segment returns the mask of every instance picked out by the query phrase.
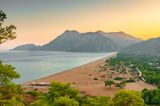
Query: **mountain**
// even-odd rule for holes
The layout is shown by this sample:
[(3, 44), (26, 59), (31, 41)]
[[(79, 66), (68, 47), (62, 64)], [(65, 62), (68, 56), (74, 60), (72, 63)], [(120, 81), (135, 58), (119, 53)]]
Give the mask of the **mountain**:
[(102, 34), (102, 35), (106, 36), (111, 39), (122, 48), (124, 48), (128, 46), (142, 41), (143, 40), (134, 37), (126, 33), (121, 31), (119, 32), (108, 32), (108, 33), (101, 31), (97, 31), (97, 32)]
[(132, 44), (139, 43), (141, 40), (131, 36), (123, 32), (112, 32), (108, 33), (101, 31), (94, 32), (80, 33), (78, 31), (72, 30), (66, 30), (66, 31), (55, 39), (44, 45), (39, 47), (34, 47), (29, 50), (37, 51), (35, 50), (50, 51), (65, 51), (82, 52), (106, 52), (117, 51), (123, 48)]
[(156, 38), (150, 39), (149, 40), (141, 42), (142, 43), (135, 44), (127, 47), (121, 50), (120, 53), (126, 54), (130, 54), (133, 55), (131, 54), (138, 55), (143, 55), (156, 56), (160, 56), (160, 37)]
[(25, 45), (21, 45), (14, 48), (11, 50), (30, 50), (35, 47), (37, 46), (33, 44), (23, 44)]
[(38, 49), (41, 50), (46, 50), (61, 51), (65, 51), (82, 52), (99, 52), (110, 51), (114, 51), (119, 50), (119, 46), (111, 40), (111, 39), (104, 36), (98, 33), (89, 32), (87, 33), (80, 33), (76, 31), (70, 31), (68, 30), (54, 40), (43, 46)]

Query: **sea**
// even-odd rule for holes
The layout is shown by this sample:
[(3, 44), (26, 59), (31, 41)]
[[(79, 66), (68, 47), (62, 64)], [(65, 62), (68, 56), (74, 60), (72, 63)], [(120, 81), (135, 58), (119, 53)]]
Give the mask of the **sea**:
[(90, 53), (71, 52), (66, 52), (48, 51), (0, 51), (0, 59), (5, 63), (3, 64), (8, 64), (13, 65), (18, 73), (19, 73), (21, 77), (18, 79), (12, 81), (18, 84), (19, 84), (30, 81), (40, 78), (50, 75), (58, 73), (63, 71), (69, 69), (85, 64), (89, 63), (96, 60), (111, 56), (111, 55), (115, 54), (115, 52), (101, 53), (94, 53), (88, 52)]

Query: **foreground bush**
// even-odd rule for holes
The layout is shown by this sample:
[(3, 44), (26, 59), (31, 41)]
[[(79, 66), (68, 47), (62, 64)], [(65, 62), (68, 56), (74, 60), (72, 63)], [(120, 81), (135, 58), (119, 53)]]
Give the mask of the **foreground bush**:
[(146, 104), (155, 105), (160, 105), (160, 89), (150, 90), (144, 89), (142, 92), (142, 97), (144, 100)]
[(140, 93), (135, 91), (123, 90), (121, 91), (119, 91), (114, 97), (112, 101), (113, 102), (113, 106), (144, 106), (144, 101), (141, 97)]
[(85, 98), (83, 102), (82, 101), (81, 106), (111, 106), (111, 98), (109, 97), (101, 96), (99, 97), (89, 97)]
[(49, 87), (49, 92), (43, 95), (36, 101), (31, 104), (31, 106), (144, 106), (144, 102), (139, 93), (135, 91), (129, 91), (123, 90), (119, 92), (111, 99), (111, 98), (106, 96), (92, 97), (87, 96), (89, 97), (80, 96), (80, 94), (78, 90), (72, 87), (71, 86), (70, 84), (66, 84), (58, 82), (53, 82), (51, 85), (50, 89)]

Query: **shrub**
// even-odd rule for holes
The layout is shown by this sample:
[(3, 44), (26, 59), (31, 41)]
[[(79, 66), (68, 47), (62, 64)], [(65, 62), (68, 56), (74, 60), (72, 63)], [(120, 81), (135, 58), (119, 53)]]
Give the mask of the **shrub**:
[(130, 79), (125, 81), (128, 83), (133, 82), (135, 82), (135, 79)]
[(117, 93), (116, 94), (113, 99), (112, 104), (113, 102), (113, 106), (144, 106), (144, 101), (141, 97), (140, 93), (136, 91), (122, 90)]
[(120, 77), (117, 77), (113, 79), (116, 80), (120, 80), (120, 81), (124, 79), (125, 78)]
[(34, 90), (31, 91), (26, 92), (26, 94), (28, 94), (32, 96), (36, 96), (36, 97), (40, 95), (40, 93)]
[(94, 80), (98, 80), (98, 78), (94, 78)]
[(144, 98), (145, 103), (151, 105), (149, 104), (154, 105), (155, 105), (159, 106), (160, 104), (160, 89), (149, 90), (145, 89), (141, 92), (142, 96), (143, 100)]
[(90, 97), (84, 98), (84, 100), (82, 104), (80, 105), (83, 106), (110, 106), (111, 102), (111, 98), (109, 97), (104, 96), (101, 96), (97, 97)]

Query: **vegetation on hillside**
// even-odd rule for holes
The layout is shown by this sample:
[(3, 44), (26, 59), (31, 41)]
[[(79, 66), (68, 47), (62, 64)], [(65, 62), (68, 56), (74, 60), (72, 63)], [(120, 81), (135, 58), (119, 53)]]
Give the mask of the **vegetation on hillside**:
[(146, 104), (153, 105), (160, 105), (160, 89), (150, 90), (144, 89), (142, 92), (142, 97), (144, 100)]
[[(116, 67), (117, 64), (121, 64), (122, 63), (126, 66), (130, 68), (133, 72), (134, 73), (138, 73), (139, 75), (139, 79), (140, 79), (147, 82), (157, 86), (159, 89), (160, 85), (160, 57), (147, 56), (143, 55), (130, 55), (119, 53), (118, 53), (117, 57), (113, 58), (110, 59), (109, 62), (110, 65)], [(146, 104), (151, 105), (160, 105), (160, 89), (150, 90), (144, 89), (141, 93), (141, 95), (144, 100)]]
[(129, 67), (133, 70), (131, 71), (138, 72), (138, 70), (142, 72), (142, 76), (139, 77), (143, 77), (146, 82), (156, 85), (160, 85), (160, 57), (143, 56), (139, 55), (132, 55), (122, 54), (118, 54), (116, 58), (114, 58), (110, 59), (109, 64), (113, 66), (117, 66), (116, 65), (123, 62), (124, 65)]

